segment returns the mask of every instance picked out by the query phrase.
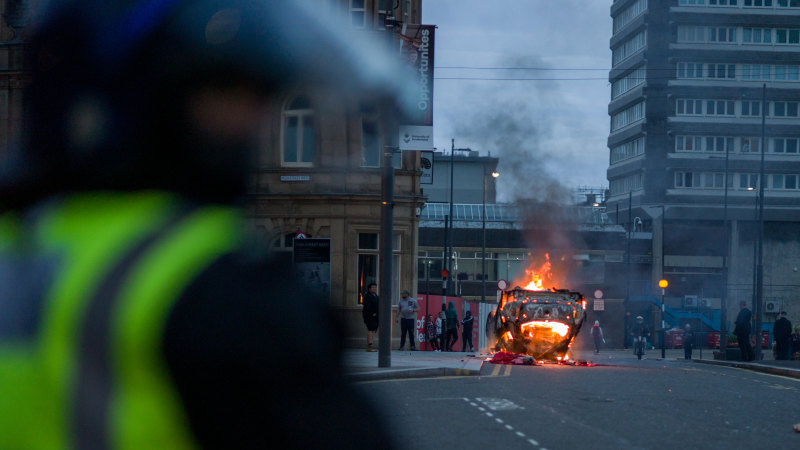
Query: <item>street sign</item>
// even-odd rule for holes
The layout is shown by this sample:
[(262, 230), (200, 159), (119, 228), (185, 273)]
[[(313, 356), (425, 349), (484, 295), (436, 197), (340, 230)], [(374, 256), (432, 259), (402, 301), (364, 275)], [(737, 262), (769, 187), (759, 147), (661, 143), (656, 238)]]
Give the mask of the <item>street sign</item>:
[(603, 291), (599, 289), (598, 289), (594, 291), (594, 298), (597, 299), (602, 299), (604, 295)]
[(604, 300), (600, 299), (595, 299), (593, 303), (593, 309), (596, 311), (604, 311)]
[(446, 269), (442, 269), (441, 272), (441, 276), (442, 278), (446, 278), (448, 277), (450, 272)]
[(497, 288), (500, 290), (505, 290), (505, 289), (508, 285), (507, 281), (503, 279), (500, 279), (497, 283)]
[(307, 235), (301, 231), (298, 231), (296, 235), (295, 236), (296, 239), (306, 239), (307, 237)]

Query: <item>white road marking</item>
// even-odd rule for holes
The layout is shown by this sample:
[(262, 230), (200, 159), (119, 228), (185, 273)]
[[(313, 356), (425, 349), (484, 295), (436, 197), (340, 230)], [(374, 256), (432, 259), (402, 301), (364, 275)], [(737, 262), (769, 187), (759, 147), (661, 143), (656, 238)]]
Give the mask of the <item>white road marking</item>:
[(468, 398), (463, 398), (464, 401), (469, 402), (470, 402), (470, 399)]
[(503, 410), (507, 410), (524, 409), (513, 402), (507, 399), (501, 398), (476, 398), (478, 401), (490, 409), (496, 411)]
[[(487, 398), (475, 398), (479, 401), (491, 409), (498, 409), (502, 410), (509, 409), (524, 409), (505, 399)], [(488, 417), (493, 417), (498, 424), (503, 424), (506, 429), (513, 432), (515, 431), (513, 426), (509, 424), (505, 424), (501, 418), (495, 417), (493, 413), (487, 411), (476, 403), (467, 398), (462, 398), (476, 408)], [(516, 431), (515, 434), (520, 437), (527, 440), (528, 443), (538, 448), (539, 443), (532, 438), (526, 439), (526, 435), (520, 431)], [(538, 450), (545, 450), (547, 449), (541, 448)]]

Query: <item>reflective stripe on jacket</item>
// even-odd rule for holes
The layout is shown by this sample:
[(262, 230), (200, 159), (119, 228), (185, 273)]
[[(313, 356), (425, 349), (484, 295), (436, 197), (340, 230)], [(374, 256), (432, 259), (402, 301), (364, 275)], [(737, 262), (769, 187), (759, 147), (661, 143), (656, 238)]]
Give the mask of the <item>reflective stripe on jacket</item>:
[(232, 209), (219, 206), (192, 207), (163, 192), (122, 193), (95, 192), (71, 196), (49, 203), (27, 217), (31, 221), (12, 245), (0, 246), (0, 431), (0, 448), (196, 448), (176, 389), (172, 386), (161, 350), (164, 327), (172, 306), (192, 280), (217, 258), (238, 248), (241, 227), (237, 214)]

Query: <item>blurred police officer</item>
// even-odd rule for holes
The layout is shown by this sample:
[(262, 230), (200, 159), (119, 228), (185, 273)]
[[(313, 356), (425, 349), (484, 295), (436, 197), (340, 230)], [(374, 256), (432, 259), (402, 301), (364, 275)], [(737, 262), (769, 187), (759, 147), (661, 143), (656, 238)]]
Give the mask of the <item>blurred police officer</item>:
[(0, 448), (117, 448), (266, 447), (274, 443), (298, 448), (387, 446), (382, 426), (371, 407), (342, 380), (340, 337), (326, 305), (295, 289), (288, 271), (256, 252), (246, 251), (239, 208), (263, 105), (290, 83), (342, 90), (343, 79), (370, 88), (348, 60), (347, 46), (295, 2), (241, 1), (61, 1), (46, 2), (32, 15), (29, 62), (33, 78), (26, 95), (26, 145), (0, 164), (1, 201), (6, 209), (0, 221)]

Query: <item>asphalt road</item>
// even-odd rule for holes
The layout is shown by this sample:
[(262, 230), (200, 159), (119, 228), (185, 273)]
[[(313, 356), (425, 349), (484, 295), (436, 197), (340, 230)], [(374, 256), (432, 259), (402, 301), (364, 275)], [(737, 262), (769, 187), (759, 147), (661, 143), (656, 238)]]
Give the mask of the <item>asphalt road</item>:
[(636, 360), (632, 354), (630, 360), (615, 360), (613, 364), (590, 367), (554, 365), (534, 366), (501, 366), (485, 363), (479, 377), (452, 377), (357, 383), (358, 387), (377, 403), (399, 448), (418, 449), (493, 448), (550, 449), (670, 449), (683, 448), (722, 449), (800, 449), (800, 434), (793, 433), (792, 426), (800, 421), (800, 380), (738, 369), (680, 361)]

